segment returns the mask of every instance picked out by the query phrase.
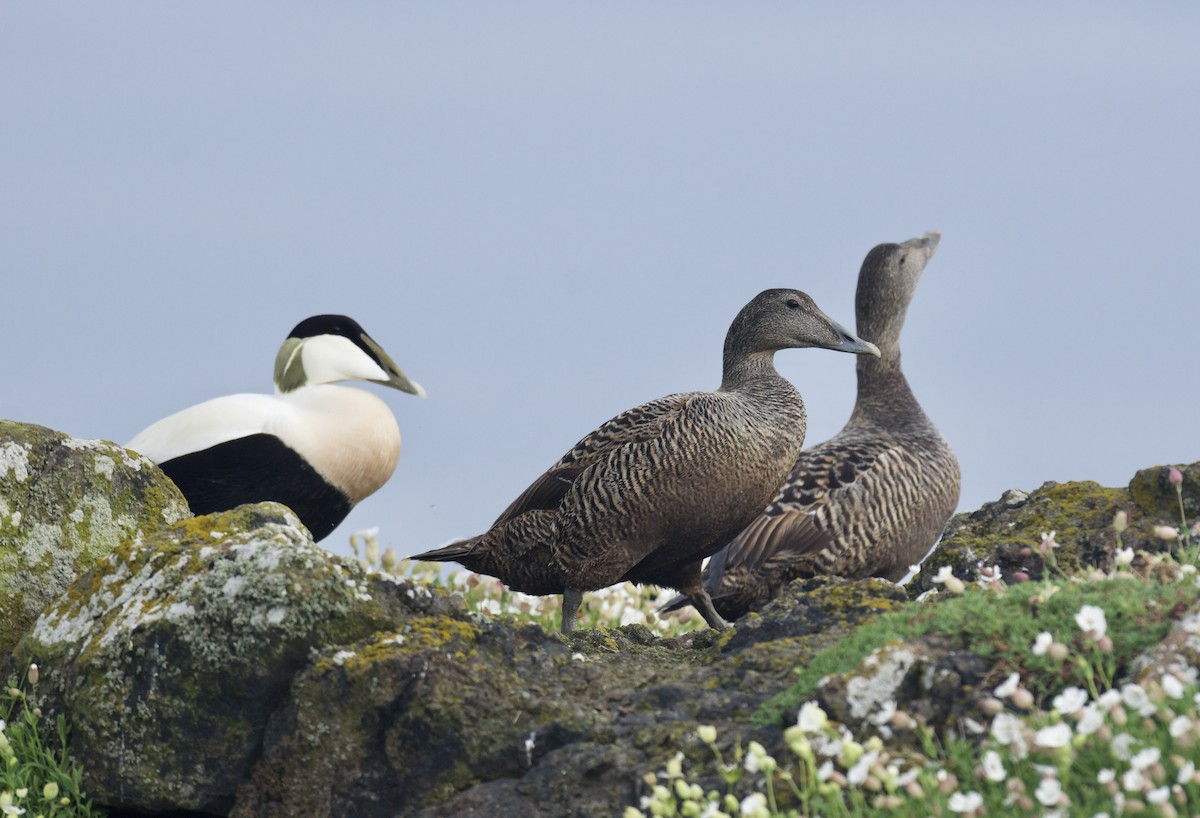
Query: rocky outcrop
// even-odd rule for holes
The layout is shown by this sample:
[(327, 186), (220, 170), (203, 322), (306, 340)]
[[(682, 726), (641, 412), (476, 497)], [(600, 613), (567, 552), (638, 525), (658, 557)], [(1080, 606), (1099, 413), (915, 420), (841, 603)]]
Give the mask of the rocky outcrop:
[[(1139, 471), (1126, 488), (1108, 488), (1089, 481), (1063, 483), (1047, 482), (1032, 493), (1013, 489), (977, 510), (953, 515), (939, 544), (923, 565), (921, 573), (907, 586), (912, 597), (936, 588), (933, 578), (942, 566), (951, 566), (957, 578), (971, 582), (996, 576), (1009, 583), (1043, 579), (1049, 574), (1055, 576), (1093, 569), (1111, 571), (1117, 546), (1150, 553), (1173, 552), (1178, 542), (1164, 539), (1155, 533), (1156, 527), (1180, 527), (1180, 496), (1189, 522), (1194, 525), (1200, 512), (1200, 463), (1188, 465), (1153, 467)], [(1127, 527), (1119, 535), (1113, 523), (1119, 512), (1124, 512)], [(1053, 533), (1056, 546), (1043, 555), (1043, 535)], [(1180, 474), (1179, 493), (1169, 479), (1172, 467)], [(981, 575), (980, 568), (995, 568), (995, 574)]]
[(105, 805), (143, 810), (184, 809), (224, 815), (233, 803), (232, 794), (259, 752), (267, 719), (281, 704), (294, 676), (322, 646), (346, 644), (388, 628), (405, 615), (426, 615), (450, 608), (445, 599), (411, 583), (371, 578), (316, 546), (297, 518), (283, 505), (265, 503), (185, 521), (124, 544), (79, 577), (67, 593), (46, 609), (16, 652), (22, 664), (35, 660), (43, 669), (43, 708), (70, 714), (74, 751), (86, 770), (90, 792)]
[[(409, 618), (394, 630), (341, 650), (326, 652), (298, 677), (284, 706), (272, 717), (262, 758), (239, 793), (233, 816), (446, 815), (592, 816), (613, 814), (636, 799), (642, 774), (679, 749), (699, 750), (694, 733), (700, 723), (719, 723), (729, 740), (751, 733), (744, 722), (770, 695), (788, 685), (796, 665), (834, 638), (834, 633), (904, 604), (905, 595), (886, 582), (845, 582), (811, 583), (805, 600), (780, 600), (780, 613), (803, 614), (784, 622), (781, 614), (767, 614), (724, 638), (706, 630), (675, 641), (656, 639), (641, 625), (584, 632), (567, 641), (540, 628), (444, 616)], [(758, 732), (777, 736), (776, 727)]]
[[(972, 514), (958, 515), (911, 592), (880, 580), (813, 579), (790, 584), (772, 603), (723, 634), (705, 630), (672, 639), (657, 638), (642, 626), (584, 631), (567, 638), (518, 621), (468, 613), (453, 596), (386, 575), (371, 575), (317, 547), (287, 508), (266, 504), (134, 531), (106, 556), (98, 557), (43, 612), (16, 652), (17, 661), (42, 665), (38, 695), (46, 711), (66, 714), (90, 794), (122, 815), (185, 810), (194, 816), (584, 816), (617, 814), (647, 792), (644, 777), (678, 752), (712, 771), (711, 752), (695, 737), (698, 725), (715, 724), (723, 753), (752, 741), (782, 749), (784, 729), (796, 719), (797, 699), (782, 697), (802, 671), (845, 649), (843, 666), (803, 693), (857, 732), (880, 726), (897, 707), (936, 733), (976, 714), (977, 701), (1017, 665), (996, 638), (982, 645), (960, 635), (885, 636), (863, 646), (864, 622), (921, 621), (949, 596), (930, 578), (945, 565), (968, 584), (1001, 577), (1011, 585), (1058, 571), (1112, 569), (1118, 539), (1113, 517), (1126, 512), (1121, 544), (1159, 553), (1176, 546), (1153, 527), (1178, 524), (1176, 487), (1164, 467), (1139, 473), (1128, 490), (1083, 483), (1048, 484), (1029, 494), (1013, 492)], [(1156, 652), (1149, 649), (1127, 672), (1143, 674), (1193, 661), (1196, 624), (1189, 613)], [(1200, 508), (1199, 464), (1180, 469), (1185, 508)], [(1050, 529), (1059, 545), (1050, 562), (1038, 550)], [(940, 588), (933, 602), (912, 602), (909, 595)], [(723, 787), (714, 770), (704, 786)]]
[(186, 502), (171, 481), (147, 459), (109, 442), (79, 439), (39, 426), (0, 419), (0, 657), (6, 657), (44, 607), (63, 593), (78, 573), (87, 569), (123, 541), (150, 534), (190, 515)]

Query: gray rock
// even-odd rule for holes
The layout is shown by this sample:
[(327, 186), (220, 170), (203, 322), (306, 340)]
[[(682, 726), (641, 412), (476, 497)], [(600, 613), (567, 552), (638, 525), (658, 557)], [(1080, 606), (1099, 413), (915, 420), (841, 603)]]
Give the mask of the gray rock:
[(264, 503), (185, 521), (121, 545), (76, 580), (67, 592), (44, 611), (16, 652), (21, 663), (36, 661), (41, 665), (43, 708), (67, 714), (72, 728), (72, 753), (83, 768), (89, 794), (105, 805), (146, 811), (181, 809), (225, 814), (260, 747), (268, 718), (280, 704), (294, 674), (308, 664), (312, 652), (325, 646), (345, 644), (391, 626), (405, 614), (440, 610), (447, 604), (421, 587), (369, 577), (315, 545), (296, 517), (283, 505)]
[(6, 657), (45, 606), (63, 592), (79, 572), (86, 570), (125, 539), (151, 534), (190, 515), (186, 502), (174, 485), (149, 460), (109, 442), (79, 439), (39, 426), (0, 419), (0, 624), (0, 657)]

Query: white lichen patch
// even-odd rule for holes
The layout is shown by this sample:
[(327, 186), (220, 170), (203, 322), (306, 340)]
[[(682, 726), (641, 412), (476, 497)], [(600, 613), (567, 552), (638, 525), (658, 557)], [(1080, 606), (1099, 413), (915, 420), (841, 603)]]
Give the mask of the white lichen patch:
[(237, 596), (246, 582), (245, 576), (232, 576), (227, 580), (222, 589), (222, 593), (226, 598), (231, 599)]
[(113, 476), (115, 467), (115, 461), (110, 457), (102, 455), (95, 458), (94, 465), (94, 469), (96, 473), (105, 477), (111, 480)]
[(343, 649), (338, 651), (331, 657), (331, 661), (336, 665), (341, 666), (345, 664), (345, 662), (355, 657), (357, 654), (353, 651)]
[(68, 515), (68, 519), (72, 522), (78, 525), (84, 521), (85, 517), (84, 513), (82, 509), (77, 508)]
[(96, 460), (96, 472), (107, 476), (111, 479), (114, 473), (115, 466), (118, 459), (123, 467), (135, 472), (139, 471), (145, 466), (153, 465), (151, 461), (139, 454), (130, 451), (109, 441), (94, 439), (86, 439), (69, 437), (61, 441), (62, 446), (73, 451), (86, 451), (103, 453)]
[(846, 682), (846, 698), (852, 716), (857, 719), (864, 719), (878, 712), (889, 702), (897, 700), (897, 690), (916, 660), (915, 654), (905, 646), (885, 645), (874, 652), (861, 663), (860, 671)]
[(266, 621), (272, 625), (278, 625), (283, 622), (287, 615), (287, 609), (283, 607), (277, 606), (269, 610), (266, 615)]
[(11, 471), (17, 482), (22, 483), (29, 477), (29, 454), (31, 450), (29, 446), (10, 441), (0, 444), (0, 479), (6, 478)]

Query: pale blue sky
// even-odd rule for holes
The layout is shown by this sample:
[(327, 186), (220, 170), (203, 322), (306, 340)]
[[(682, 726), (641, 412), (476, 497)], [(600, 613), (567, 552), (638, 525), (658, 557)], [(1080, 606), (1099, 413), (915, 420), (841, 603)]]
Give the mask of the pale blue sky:
[[(1048, 479), (1124, 484), (1140, 466), (1200, 459), (1195, 368), (1200, 169), (1200, 7), (1193, 3), (843, 4), (816, 9), (793, 3), (112, 3), (5, 3), (0, 11), (0, 340), (4, 353), (0, 414), (82, 436), (126, 441), (151, 421), (210, 396), (270, 389), (274, 352), (294, 323), (317, 312), (343, 312), (356, 318), (431, 395), (426, 402), (382, 388), (406, 439), (396, 476), (325, 542), (340, 551), (352, 530), (378, 525), (382, 542), (405, 555), (484, 530), (513, 497), (582, 435), (620, 410), (670, 392), (717, 386), (723, 333), (739, 307), (766, 286), (805, 289), (833, 318), (852, 326), (856, 270), (871, 246), (939, 229), (944, 239), (919, 288), (904, 335), (905, 368), (919, 398), (957, 452), (963, 468), (963, 510)], [(810, 444), (836, 433), (854, 403), (853, 357), (807, 350), (781, 352), (776, 363), (807, 397)]]

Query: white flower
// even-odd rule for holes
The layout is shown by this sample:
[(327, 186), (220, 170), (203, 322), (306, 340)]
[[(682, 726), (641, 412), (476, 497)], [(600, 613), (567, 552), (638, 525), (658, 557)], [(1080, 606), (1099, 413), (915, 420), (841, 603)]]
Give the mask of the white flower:
[(1109, 783), (1115, 780), (1115, 771), (1110, 768), (1102, 768), (1097, 774), (1097, 782), (1102, 785)]
[(1080, 712), (1076, 726), (1076, 732), (1082, 735), (1089, 735), (1096, 732), (1104, 724), (1104, 718), (1103, 713), (1094, 705), (1090, 704), (1083, 708)]
[(998, 744), (1009, 747), (1011, 756), (1018, 760), (1024, 758), (1027, 754), (1027, 746), (1022, 731), (1022, 721), (1013, 714), (1005, 712), (997, 715), (992, 721), (991, 734)]
[(879, 751), (872, 751), (864, 754), (847, 772), (847, 781), (852, 785), (857, 787), (862, 785), (866, 780), (871, 768), (877, 762), (879, 755)]
[(1130, 547), (1128, 548), (1123, 548), (1115, 550), (1115, 562), (1117, 566), (1126, 567), (1132, 563), (1134, 556), (1134, 549)]
[(1170, 790), (1166, 785), (1153, 790), (1146, 794), (1147, 801), (1152, 804), (1161, 804), (1166, 802), (1170, 795)]
[(1182, 698), (1184, 691), (1184, 687), (1181, 681), (1173, 674), (1168, 673), (1163, 675), (1161, 683), (1164, 692), (1172, 699), (1178, 699)]
[(1060, 714), (1069, 715), (1079, 711), (1088, 701), (1088, 696), (1087, 692), (1080, 688), (1072, 686), (1067, 688), (1053, 699), (1053, 706)]
[(762, 816), (769, 816), (770, 813), (766, 796), (762, 793), (755, 792), (749, 795), (740, 802), (740, 815), (755, 818)]
[(1118, 760), (1128, 761), (1132, 754), (1132, 746), (1136, 740), (1133, 736), (1127, 733), (1121, 733), (1114, 737), (1110, 743), (1111, 748), (1114, 755)]
[(1085, 634), (1091, 633), (1092, 638), (1097, 639), (1105, 635), (1107, 626), (1105, 612), (1101, 607), (1090, 605), (1083, 605), (1075, 618), (1078, 625)]
[(1193, 725), (1191, 719), (1185, 715), (1181, 715), (1174, 718), (1170, 723), (1168, 729), (1172, 738), (1178, 739), (1190, 731)]
[(1145, 783), (1145, 779), (1141, 771), (1132, 769), (1125, 772), (1122, 776), (1122, 786), (1125, 791), (1130, 792), (1141, 792)]
[(998, 753), (994, 750), (989, 750), (984, 754), (982, 766), (985, 776), (990, 780), (996, 782), (1004, 781), (1007, 776), (1002, 759)]
[(1105, 711), (1109, 711), (1117, 704), (1121, 702), (1121, 695), (1119, 691), (1111, 689), (1101, 694), (1097, 701), (1098, 705)]
[(760, 768), (760, 763), (766, 755), (765, 749), (761, 744), (756, 741), (751, 741), (747, 749), (748, 750), (743, 763), (744, 768), (751, 773), (757, 773)]
[(477, 610), (482, 613), (494, 616), (500, 615), (501, 611), (501, 607), (498, 600), (490, 598), (480, 599), (477, 605)]
[(812, 700), (802, 705), (799, 711), (797, 725), (806, 733), (822, 732), (828, 724), (827, 715), (817, 703)]
[(1130, 764), (1133, 769), (1139, 770), (1143, 770), (1157, 763), (1161, 757), (1161, 751), (1155, 747), (1150, 747), (1140, 751), (1130, 759)]
[(1020, 675), (1015, 672), (1010, 674), (1006, 680), (994, 690), (994, 695), (998, 698), (1006, 698), (1012, 695), (1016, 690), (1020, 682)]
[(961, 580), (954, 576), (952, 566), (945, 564), (930, 581), (934, 584), (942, 584), (951, 594), (959, 594), (963, 593), (965, 589), (965, 585)]
[(1064, 723), (1059, 723), (1039, 729), (1035, 735), (1035, 743), (1042, 748), (1050, 749), (1064, 747), (1070, 742), (1072, 735), (1071, 727)]
[(1190, 783), (1195, 773), (1196, 769), (1195, 765), (1192, 761), (1187, 761), (1178, 769), (1176, 780), (1178, 784), (1185, 785)]
[(1046, 777), (1041, 779), (1035, 792), (1035, 796), (1040, 803), (1045, 806), (1054, 806), (1059, 804), (1064, 795), (1061, 785), (1057, 778), (1050, 777)]
[(1125, 684), (1121, 690), (1121, 698), (1126, 706), (1136, 711), (1139, 715), (1148, 716), (1154, 713), (1156, 708), (1144, 689), (1135, 684)]
[(1038, 634), (1033, 644), (1032, 651), (1034, 655), (1039, 656), (1045, 655), (1048, 649), (1053, 642), (1053, 637), (1051, 633), (1044, 631)]
[(959, 813), (973, 812), (983, 806), (983, 798), (978, 792), (972, 791), (965, 793), (956, 792), (950, 795), (948, 802), (948, 806), (951, 811)]

